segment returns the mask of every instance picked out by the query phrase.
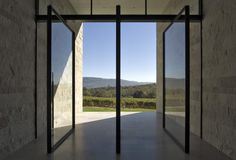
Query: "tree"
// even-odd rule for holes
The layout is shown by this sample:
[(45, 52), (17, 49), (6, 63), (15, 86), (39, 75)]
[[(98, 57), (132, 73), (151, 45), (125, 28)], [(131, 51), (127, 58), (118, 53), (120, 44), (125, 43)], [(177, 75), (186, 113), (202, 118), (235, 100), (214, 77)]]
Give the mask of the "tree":
[(143, 91), (142, 90), (138, 90), (134, 92), (133, 97), (134, 98), (141, 98), (145, 97), (145, 95)]

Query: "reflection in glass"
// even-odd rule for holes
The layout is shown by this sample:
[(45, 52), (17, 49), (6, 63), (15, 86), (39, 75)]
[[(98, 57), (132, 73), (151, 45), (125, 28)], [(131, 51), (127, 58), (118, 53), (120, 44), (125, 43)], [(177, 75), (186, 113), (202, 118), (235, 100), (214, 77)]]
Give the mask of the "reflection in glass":
[(165, 90), (166, 96), (165, 94), (166, 122), (166, 128), (170, 133), (181, 145), (185, 146), (185, 23), (173, 23), (169, 29), (165, 33)]
[(52, 23), (52, 62), (51, 60), (52, 68), (52, 106), (52, 139), (53, 143), (51, 144), (56, 144), (72, 127), (72, 32), (62, 23)]
[(166, 15), (171, 14), (175, 14), (179, 12), (183, 7), (184, 6), (189, 5), (191, 9), (191, 14), (199, 14), (199, 1), (201, 0), (189, 0), (185, 1), (175, 0), (147, 0), (147, 7), (148, 13), (149, 15), (154, 14)]

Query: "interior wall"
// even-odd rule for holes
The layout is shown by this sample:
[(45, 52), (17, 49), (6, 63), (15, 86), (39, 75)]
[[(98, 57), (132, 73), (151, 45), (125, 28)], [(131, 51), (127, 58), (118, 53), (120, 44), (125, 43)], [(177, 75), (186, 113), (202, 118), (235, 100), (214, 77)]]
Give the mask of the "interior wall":
[[(46, 132), (46, 109), (47, 105), (46, 96), (47, 91), (46, 74), (46, 51), (47, 47), (46, 36), (46, 22), (37, 24), (37, 57), (35, 52), (36, 47), (35, 40), (36, 33), (35, 14), (35, 5), (36, 1), (20, 0), (12, 0), (10, 1), (0, 1), (0, 54), (0, 74), (0, 99), (1, 103), (0, 108), (0, 159), (2, 159), (31, 141), (35, 139), (35, 107), (36, 99), (35, 95), (37, 87), (37, 123), (38, 136), (39, 136)], [(76, 68), (82, 68), (82, 28), (80, 22), (73, 22), (70, 25), (77, 34), (76, 43), (76, 57), (80, 59), (76, 63)], [(67, 1), (60, 1), (62, 2), (52, 5), (60, 12), (62, 10), (72, 10), (73, 8)], [(78, 69), (77, 73), (77, 94), (82, 96), (82, 72), (81, 74), (82, 69)], [(76, 105), (78, 111), (80, 105), (82, 109), (82, 103), (80, 99)], [(37, 86), (35, 84), (35, 69), (37, 72)], [(37, 69), (35, 66), (37, 59)], [(46, 8), (46, 2), (44, 7)]]
[(34, 19), (35, 9), (35, 2), (26, 0), (12, 0), (8, 1), (2, 0), (0, 2), (0, 62), (1, 60), (0, 67), (0, 114), (0, 159), (1, 159), (34, 139), (35, 131), (34, 118), (35, 120), (35, 99), (34, 95), (35, 91), (35, 23)]
[(236, 0), (230, 0), (225, 1), (217, 0), (213, 2), (210, 0), (203, 0), (203, 10), (204, 14), (203, 25), (203, 61), (203, 139), (208, 142), (233, 159), (236, 159), (236, 69), (236, 30)]

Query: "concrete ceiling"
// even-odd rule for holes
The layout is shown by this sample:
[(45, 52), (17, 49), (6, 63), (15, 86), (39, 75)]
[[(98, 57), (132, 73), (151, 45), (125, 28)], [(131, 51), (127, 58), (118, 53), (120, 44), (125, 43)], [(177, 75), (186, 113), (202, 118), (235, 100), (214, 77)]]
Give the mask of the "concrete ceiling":
[[(121, 7), (121, 14), (144, 14), (145, 12), (145, 0), (93, 0), (93, 14), (115, 14), (116, 8), (115, 10), (116, 5), (120, 5)], [(178, 2), (182, 4), (184, 2), (189, 5), (195, 4), (197, 5), (198, 4), (198, 0), (147, 0), (148, 4), (148, 14), (176, 14), (179, 10), (183, 8), (183, 5), (177, 7)], [(77, 13), (78, 14), (90, 14), (90, 0), (69, 0)], [(167, 8), (169, 8), (171, 3), (175, 5), (170, 7), (172, 8), (172, 9), (168, 11)], [(197, 6), (194, 7), (197, 8)]]

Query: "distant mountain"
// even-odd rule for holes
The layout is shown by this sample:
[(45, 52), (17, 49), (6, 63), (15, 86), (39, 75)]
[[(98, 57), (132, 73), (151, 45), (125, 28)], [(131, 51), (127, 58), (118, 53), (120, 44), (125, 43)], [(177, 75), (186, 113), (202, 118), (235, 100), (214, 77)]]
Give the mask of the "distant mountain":
[[(111, 87), (115, 87), (116, 85), (116, 79), (96, 78), (98, 77), (84, 77), (83, 80), (83, 87), (90, 88), (94, 88)], [(166, 80), (166, 87), (169, 89), (183, 89), (185, 86), (185, 81), (184, 79), (180, 79), (168, 78)], [(139, 82), (135, 81), (121, 80), (121, 86), (125, 87), (126, 86), (139, 86), (149, 84), (154, 84), (151, 82)]]
[(183, 79), (177, 79), (171, 78), (167, 78), (166, 81), (166, 88), (169, 89), (184, 89), (185, 85), (185, 80)]
[[(110, 87), (115, 87), (116, 85), (116, 79), (109, 79), (93, 77), (84, 77), (83, 80), (83, 87), (89, 88), (93, 88)], [(121, 86), (137, 86), (142, 85), (149, 84), (152, 82), (139, 82), (135, 81), (121, 80)]]

